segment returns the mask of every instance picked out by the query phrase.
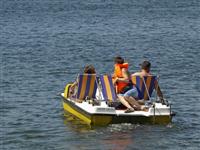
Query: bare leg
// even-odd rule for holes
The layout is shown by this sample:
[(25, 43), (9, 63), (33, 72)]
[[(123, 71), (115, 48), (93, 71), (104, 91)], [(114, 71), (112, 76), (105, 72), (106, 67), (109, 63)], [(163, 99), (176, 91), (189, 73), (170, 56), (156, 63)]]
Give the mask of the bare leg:
[(132, 108), (130, 104), (126, 101), (124, 97), (120, 95), (118, 95), (118, 97), (121, 103), (128, 108)]
[(129, 97), (125, 97), (125, 100), (134, 108), (138, 110), (143, 110), (142, 106), (135, 100), (136, 99), (130, 96)]

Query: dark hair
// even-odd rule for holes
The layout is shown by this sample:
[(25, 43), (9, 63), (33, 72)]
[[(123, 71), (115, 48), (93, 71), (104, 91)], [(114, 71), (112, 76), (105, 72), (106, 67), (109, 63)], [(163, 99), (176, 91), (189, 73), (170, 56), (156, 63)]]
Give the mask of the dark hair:
[(144, 60), (142, 64), (139, 65), (141, 65), (141, 69), (143, 69), (147, 71), (147, 72), (150, 71), (151, 65), (151, 63), (150, 62), (145, 60), (145, 62)]
[(84, 73), (89, 74), (95, 74), (96, 73), (95, 69), (93, 65), (87, 65), (86, 67), (85, 65), (84, 72)]
[(122, 57), (118, 56), (116, 58), (115, 56), (114, 62), (118, 64), (123, 64), (124, 63), (124, 59)]

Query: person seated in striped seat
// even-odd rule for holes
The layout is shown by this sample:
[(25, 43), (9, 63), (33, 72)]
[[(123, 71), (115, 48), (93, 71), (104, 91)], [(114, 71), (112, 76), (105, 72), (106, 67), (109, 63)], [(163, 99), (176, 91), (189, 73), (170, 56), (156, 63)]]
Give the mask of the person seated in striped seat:
[[(71, 86), (69, 90), (69, 97), (73, 98), (77, 98), (76, 99), (78, 103), (80, 99), (80, 102), (83, 102), (81, 101), (87, 97), (85, 96), (93, 95), (95, 94), (97, 86), (96, 85), (96, 71), (93, 65), (88, 65), (84, 67), (83, 75), (79, 75), (76, 80)], [(86, 87), (87, 85), (87, 83), (92, 84), (93, 88), (91, 89), (86, 89), (89, 88), (91, 87)], [(80, 79), (82, 83), (80, 85)], [(84, 86), (84, 88), (80, 87), (83, 86)], [(84, 84), (86, 85), (83, 85)]]
[[(132, 103), (133, 100), (138, 100), (143, 99), (143, 103), (144, 105), (144, 101), (150, 99), (152, 93), (154, 89), (155, 89), (158, 96), (159, 96), (160, 100), (162, 103), (164, 102), (163, 95), (161, 91), (157, 81), (157, 77), (152, 75), (150, 72), (151, 67), (151, 63), (150, 62), (145, 60), (145, 61), (142, 62), (142, 64), (140, 64), (141, 68), (141, 71), (139, 72), (137, 72), (131, 75), (132, 82), (135, 86), (137, 88), (134, 88), (128, 91), (129, 93), (133, 94), (125, 99), (130, 103)], [(145, 84), (143, 83), (146, 82)]]

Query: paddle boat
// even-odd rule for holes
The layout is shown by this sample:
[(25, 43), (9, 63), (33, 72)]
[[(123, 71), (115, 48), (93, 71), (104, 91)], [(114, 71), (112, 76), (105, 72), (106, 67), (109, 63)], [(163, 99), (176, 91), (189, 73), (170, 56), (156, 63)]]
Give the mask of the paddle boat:
[(88, 124), (93, 125), (104, 125), (120, 123), (129, 123), (152, 124), (169, 124), (172, 120), (173, 114), (171, 110), (171, 106), (166, 101), (161, 102), (157, 99), (153, 99), (152, 94), (154, 90), (155, 92), (157, 77), (155, 76), (150, 76), (144, 77), (136, 76), (132, 77), (132, 81), (139, 91), (140, 98), (144, 101), (147, 111), (136, 111), (129, 113), (125, 113), (125, 108), (121, 107), (119, 102), (117, 99), (117, 95), (114, 86), (112, 82), (112, 77), (109, 75), (102, 75), (98, 76), (89, 74), (83, 74), (78, 76), (78, 84), (77, 91), (75, 96), (70, 96), (69, 91), (71, 84), (67, 84), (65, 88), (63, 93), (61, 93), (62, 98), (63, 102), (64, 113), (69, 113), (73, 115), (82, 120)]

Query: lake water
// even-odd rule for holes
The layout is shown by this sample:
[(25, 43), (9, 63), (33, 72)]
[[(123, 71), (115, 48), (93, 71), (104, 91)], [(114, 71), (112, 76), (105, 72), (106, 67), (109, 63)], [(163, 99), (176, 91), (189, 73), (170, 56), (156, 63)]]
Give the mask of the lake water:
[[(71, 1), (67, 0), (0, 0), (0, 41), (1, 79), (0, 88), (1, 92), (0, 105), (0, 126), (1, 130), (0, 139), (0, 149), (5, 150), (15, 149), (26, 150), (49, 149), (84, 150), (93, 149), (101, 150), (158, 149), (180, 149), (197, 150), (200, 146), (200, 66), (200, 4), (199, 0), (109, 0), (75, 0)], [(100, 74), (113, 72), (113, 58), (117, 55), (121, 55), (128, 61), (132, 72), (139, 70), (138, 64), (146, 59), (152, 62), (152, 73), (160, 75), (160, 85), (165, 96), (172, 104), (173, 109), (177, 114), (172, 123), (168, 125), (115, 124), (104, 127), (90, 127), (79, 120), (75, 119), (71, 116), (64, 117), (60, 94), (67, 83), (74, 80), (76, 76), (86, 64), (93, 64)]]

